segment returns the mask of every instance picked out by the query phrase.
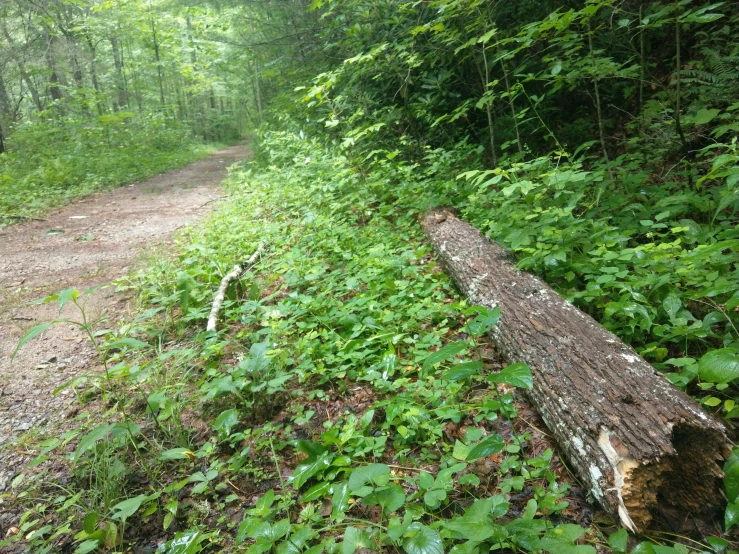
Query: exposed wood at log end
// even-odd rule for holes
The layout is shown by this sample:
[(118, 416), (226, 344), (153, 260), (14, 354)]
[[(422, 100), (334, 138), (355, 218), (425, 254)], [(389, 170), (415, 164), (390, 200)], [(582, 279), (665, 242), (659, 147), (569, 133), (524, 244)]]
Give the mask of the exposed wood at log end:
[(619, 516), (625, 526), (630, 527), (624, 520), (628, 518), (636, 529), (646, 529), (657, 512), (670, 510), (676, 508), (697, 516), (712, 516), (723, 508), (723, 501), (720, 493), (723, 474), (719, 465), (726, 455), (727, 439), (720, 430), (690, 425), (678, 425), (671, 432), (671, 443), (675, 450), (674, 454), (642, 462), (626, 459), (616, 464), (623, 478), (621, 497), (625, 513), (619, 512)]

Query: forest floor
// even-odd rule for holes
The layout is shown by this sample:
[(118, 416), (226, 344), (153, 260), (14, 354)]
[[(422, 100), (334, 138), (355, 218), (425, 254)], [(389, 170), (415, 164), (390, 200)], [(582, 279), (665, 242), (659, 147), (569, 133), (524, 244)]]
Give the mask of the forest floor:
[[(147, 248), (166, 242), (174, 231), (189, 224), (210, 210), (222, 193), (220, 187), (230, 165), (246, 158), (249, 152), (246, 145), (240, 144), (215, 153), (207, 158), (171, 172), (109, 192), (95, 194), (49, 214), (43, 219), (11, 226), (0, 231), (0, 492), (4, 491), (29, 458), (24, 451), (24, 436), (39, 434), (47, 426), (75, 416), (74, 393), (69, 388), (53, 395), (54, 388), (94, 367), (93, 350), (81, 331), (69, 324), (55, 325), (11, 360), (11, 356), (19, 340), (31, 326), (59, 317), (56, 303), (29, 305), (31, 301), (73, 286), (81, 291), (106, 284), (127, 274), (145, 254)], [(88, 300), (87, 313), (97, 317), (106, 317), (113, 323), (128, 311), (129, 296), (115, 293), (113, 288), (102, 286)], [(71, 302), (60, 317), (75, 316)]]

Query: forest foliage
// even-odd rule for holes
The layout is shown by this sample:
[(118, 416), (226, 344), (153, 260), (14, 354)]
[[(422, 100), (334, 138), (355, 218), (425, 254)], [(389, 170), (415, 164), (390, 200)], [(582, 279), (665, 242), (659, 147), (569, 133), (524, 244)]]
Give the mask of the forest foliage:
[[(127, 145), (157, 127), (163, 135), (148, 144), (230, 138), (259, 123), (255, 162), (234, 169), (227, 185), (232, 197), (203, 227), (184, 234), (177, 259), (157, 261), (125, 284), (139, 295), (143, 312), (115, 332), (106, 324), (85, 323), (107, 371), (69, 382), (85, 402), (111, 398), (104, 417), (84, 413), (75, 429), (41, 443), (31, 490), (18, 478), (14, 500), (26, 507), (19, 538), (39, 551), (120, 551), (148, 537), (158, 537), (161, 552), (225, 551), (352, 554), (359, 549), (463, 554), (497, 550), (594, 554), (596, 549), (651, 554), (737, 551), (739, 456), (726, 462), (726, 512), (686, 525), (663, 513), (655, 518), (670, 530), (633, 538), (590, 511), (583, 492), (513, 391), (531, 386), (527, 367), (492, 365), (484, 336), (499, 314), (465, 304), (434, 265), (415, 218), (431, 206), (452, 205), (467, 220), (514, 251), (520, 267), (534, 272), (628, 343), (670, 379), (731, 427), (739, 414), (739, 149), (739, 13), (734, 2), (575, 0), (496, 2), (477, 0), (371, 0), (147, 3), (131, 2), (62, 2), (100, 37), (99, 86), (58, 85), (68, 96), (51, 102), (45, 119), (31, 105), (17, 58), (7, 57), (22, 117), (13, 116), (8, 151), (23, 144), (24, 125), (38, 133), (99, 121), (92, 140), (103, 141), (107, 126), (134, 113), (116, 132), (130, 133)], [(268, 251), (225, 302), (221, 333), (203, 334), (213, 292), (234, 263), (248, 258), (261, 242)], [(111, 31), (127, 46), (127, 110), (118, 95)], [(64, 462), (72, 478), (62, 494), (55, 490), (42, 468)], [(38, 49), (36, 78), (54, 91), (53, 71)], [(84, 293), (69, 290), (46, 300), (81, 303)], [(21, 22), (28, 12), (21, 1), (10, 15)], [(157, 57), (152, 28), (168, 46)], [(72, 55), (64, 51), (63, 66), (73, 76)]]

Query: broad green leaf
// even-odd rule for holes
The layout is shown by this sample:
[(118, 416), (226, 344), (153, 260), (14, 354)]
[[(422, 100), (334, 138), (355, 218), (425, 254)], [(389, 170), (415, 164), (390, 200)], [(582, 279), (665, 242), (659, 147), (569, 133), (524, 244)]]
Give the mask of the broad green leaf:
[(728, 459), (724, 465), (723, 470), (725, 475), (724, 482), (726, 493), (729, 502), (736, 502), (739, 498), (739, 448), (734, 448), (731, 453)]
[(200, 545), (207, 537), (200, 531), (177, 532), (174, 538), (164, 544), (163, 554), (198, 554), (201, 550)]
[(100, 543), (100, 540), (94, 540), (90, 539), (84, 541), (78, 545), (73, 554), (86, 554), (93, 551), (97, 549)]
[(289, 481), (295, 489), (300, 489), (304, 483), (308, 481), (312, 477), (330, 466), (333, 455), (329, 452), (324, 452), (318, 456), (310, 458), (296, 467), (289, 479)]
[(293, 443), (298, 450), (313, 457), (318, 456), (326, 452), (328, 450), (325, 446), (315, 442), (307, 440), (298, 440)]
[(319, 483), (308, 489), (304, 495), (300, 498), (301, 502), (310, 502), (317, 499), (327, 495), (331, 493), (333, 485), (331, 481), (326, 481)]
[(628, 546), (628, 534), (626, 530), (622, 528), (615, 532), (611, 534), (608, 538), (608, 544), (615, 552), (620, 553), (626, 553)]
[(394, 483), (387, 486), (376, 490), (364, 497), (364, 502), (368, 505), (381, 505), (383, 513), (387, 514), (397, 510), (404, 505), (406, 498), (403, 489), (400, 485)]
[(733, 502), (728, 504), (725, 512), (725, 526), (724, 530), (728, 532), (730, 528), (739, 523), (739, 501), (737, 502)]
[(455, 537), (477, 542), (482, 542), (493, 537), (499, 538), (507, 536), (504, 528), (493, 523), (491, 512), (496, 501), (492, 498), (475, 500), (462, 516), (455, 517), (446, 523), (445, 527), (455, 533)]
[(538, 548), (552, 554), (597, 554), (595, 547), (588, 545), (575, 545), (565, 541), (547, 537), (540, 539), (538, 544)]
[(498, 434), (494, 434), (488, 436), (479, 443), (470, 449), (470, 451), (467, 457), (467, 461), (473, 461), (480, 458), (489, 456), (501, 451), (505, 447), (505, 443), (502, 437)]
[(426, 526), (418, 522), (414, 522), (408, 528), (404, 534), (406, 537), (403, 542), (403, 548), (407, 554), (444, 554), (444, 549), (442, 540), (440, 535), (437, 531)]
[(490, 381), (497, 383), (506, 384), (519, 388), (527, 389), (531, 389), (533, 385), (533, 380), (531, 372), (528, 366), (523, 363), (516, 363), (506, 367), (496, 374), (490, 376)]
[(458, 381), (463, 380), (475, 375), (479, 375), (483, 367), (483, 362), (471, 361), (469, 362), (464, 362), (456, 365), (446, 371), (441, 377), (443, 380), (454, 381)]
[(371, 549), (372, 545), (372, 541), (370, 535), (365, 531), (352, 527), (347, 527), (344, 533), (344, 539), (341, 545), (341, 554), (353, 554), (358, 548)]
[(96, 427), (84, 436), (80, 441), (74, 455), (74, 461), (76, 462), (83, 453), (94, 447), (96, 443), (104, 438), (109, 434), (111, 427), (109, 424), (103, 424)]
[(58, 309), (59, 315), (66, 304), (71, 300), (76, 300), (79, 295), (79, 290), (72, 288), (61, 291), (58, 295)]
[(349, 501), (350, 495), (348, 482), (345, 481), (334, 486), (333, 494), (331, 504), (332, 502), (332, 512), (331, 517), (335, 519), (343, 515), (349, 507)]
[(674, 294), (671, 294), (664, 299), (662, 303), (663, 307), (668, 314), (670, 319), (674, 319), (682, 305), (682, 302), (679, 296)]
[(359, 467), (352, 472), (348, 482), (350, 492), (356, 492), (368, 483), (373, 483), (374, 485), (383, 486), (387, 484), (389, 480), (390, 471), (390, 467), (384, 464), (374, 463), (366, 466)]
[(704, 381), (712, 383), (728, 383), (739, 377), (739, 354), (735, 348), (723, 348), (710, 351), (700, 358), (698, 362), (698, 371), (700, 378)]
[(231, 430), (239, 421), (238, 409), (229, 409), (220, 413), (214, 422), (213, 426), (216, 431), (221, 432), (223, 436), (230, 437)]
[(147, 495), (139, 495), (137, 496), (120, 502), (112, 508), (111, 518), (115, 520), (125, 520), (136, 512), (140, 507), (142, 503), (148, 499)]
[(467, 348), (465, 343), (461, 342), (454, 342), (446, 345), (439, 350), (428, 355), (423, 364), (423, 370), (428, 370), (436, 364), (449, 360)]
[(696, 114), (692, 119), (693, 123), (697, 125), (703, 125), (708, 123), (714, 119), (721, 111), (718, 109), (699, 109)]
[(492, 310), (482, 307), (478, 307), (480, 312), (473, 320), (469, 322), (467, 326), (470, 333), (475, 337), (479, 337), (490, 331), (498, 322), (500, 317), (500, 308), (497, 307)]
[(191, 460), (195, 458), (195, 454), (190, 450), (186, 448), (180, 447), (176, 447), (162, 452), (159, 457), (160, 460), (170, 460), (189, 459)]

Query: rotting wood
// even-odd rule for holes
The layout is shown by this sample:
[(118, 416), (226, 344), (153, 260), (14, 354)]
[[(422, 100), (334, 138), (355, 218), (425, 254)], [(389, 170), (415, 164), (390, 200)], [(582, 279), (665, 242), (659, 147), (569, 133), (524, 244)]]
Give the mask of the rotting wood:
[(533, 275), (517, 270), (508, 250), (487, 238), (445, 208), (425, 213), (420, 223), (449, 274), (472, 304), (501, 309), (501, 319), (490, 334), (497, 349), (510, 363), (525, 362), (531, 369), (534, 378), (530, 398), (583, 482), (603, 508), (633, 532), (646, 529), (657, 510), (667, 507), (695, 514), (713, 513), (722, 507), (721, 463), (728, 455), (732, 446), (723, 426), (702, 410), (700, 406), (658, 373), (632, 349)]
[(226, 292), (231, 281), (239, 278), (246, 270), (250, 266), (254, 263), (264, 247), (263, 243), (260, 243), (252, 256), (242, 265), (235, 265), (232, 271), (227, 274), (222, 280), (217, 293), (214, 299), (211, 311), (207, 322), (206, 331), (215, 331), (219, 312), (225, 297)]

